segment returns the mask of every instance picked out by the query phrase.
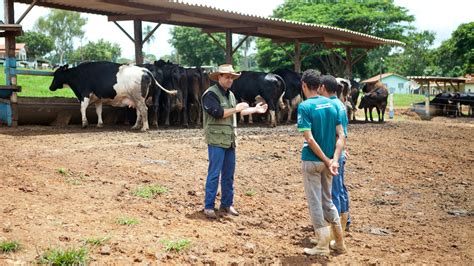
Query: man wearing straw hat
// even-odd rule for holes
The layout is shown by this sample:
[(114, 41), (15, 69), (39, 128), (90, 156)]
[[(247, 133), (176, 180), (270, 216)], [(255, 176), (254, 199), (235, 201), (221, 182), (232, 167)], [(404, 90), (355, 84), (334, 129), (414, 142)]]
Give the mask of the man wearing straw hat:
[(210, 74), (209, 78), (217, 83), (206, 90), (202, 96), (203, 116), (203, 121), (205, 140), (208, 145), (208, 149), (209, 165), (205, 188), (205, 205), (204, 212), (207, 217), (213, 219), (218, 218), (214, 209), (215, 200), (217, 193), (219, 181), (219, 175), (221, 180), (221, 199), (220, 210), (227, 214), (238, 216), (239, 214), (233, 207), (234, 186), (233, 186), (236, 158), (235, 154), (236, 142), (236, 114), (240, 112), (244, 115), (256, 113), (265, 113), (268, 105), (260, 103), (255, 106), (250, 108), (248, 104), (244, 102), (237, 104), (234, 94), (230, 91), (233, 81), (240, 77), (240, 73), (236, 73), (231, 64), (223, 64), (218, 67), (218, 70)]

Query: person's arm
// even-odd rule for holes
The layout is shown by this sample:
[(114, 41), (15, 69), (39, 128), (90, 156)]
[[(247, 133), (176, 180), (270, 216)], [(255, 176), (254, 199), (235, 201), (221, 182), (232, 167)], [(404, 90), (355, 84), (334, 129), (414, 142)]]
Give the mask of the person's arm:
[(268, 105), (266, 104), (262, 104), (260, 101), (255, 107), (251, 107), (247, 108), (240, 113), (243, 115), (247, 115), (255, 113), (265, 113), (267, 111)]
[(331, 161), (330, 166), (329, 168), (331, 173), (334, 173), (334, 175), (338, 174), (339, 163), (339, 159), (341, 155), (341, 153), (345, 145), (346, 141), (346, 137), (345, 137), (343, 129), (342, 124), (338, 124), (336, 127), (336, 133), (337, 137), (335, 150), (333, 158)]
[(313, 153), (319, 158), (320, 158), (323, 163), (329, 168), (330, 164), (330, 160), (324, 153), (317, 142), (315, 140), (312, 134), (311, 130), (305, 130), (303, 133), (305, 139)]
[(215, 93), (211, 92), (207, 92), (203, 97), (202, 102), (203, 100), (203, 106), (205, 111), (210, 115), (215, 118), (219, 119), (226, 118), (230, 116), (235, 113), (239, 112), (249, 107), (247, 103), (241, 103), (237, 104), (235, 108), (229, 108), (225, 109), (221, 107), (220, 102), (218, 97)]

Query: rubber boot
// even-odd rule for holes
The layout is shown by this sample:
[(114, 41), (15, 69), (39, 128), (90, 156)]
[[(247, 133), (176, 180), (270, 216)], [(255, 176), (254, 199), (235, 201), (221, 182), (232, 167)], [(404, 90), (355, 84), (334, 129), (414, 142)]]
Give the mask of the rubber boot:
[(330, 252), (329, 247), (329, 243), (331, 236), (331, 229), (330, 225), (325, 227), (319, 228), (315, 230), (316, 237), (317, 241), (317, 245), (314, 247), (310, 249), (311, 248), (306, 248), (304, 249), (304, 253), (308, 255), (319, 255), (328, 256)]
[(346, 253), (347, 251), (346, 247), (344, 243), (342, 226), (340, 225), (332, 225), (332, 230), (334, 237), (334, 242), (330, 243), (330, 248), (336, 251), (337, 253), (342, 254)]
[(342, 228), (343, 232), (347, 231), (346, 230), (346, 228), (348, 220), (349, 214), (348, 212), (343, 212), (345, 213), (341, 213), (340, 217), (340, 221)]

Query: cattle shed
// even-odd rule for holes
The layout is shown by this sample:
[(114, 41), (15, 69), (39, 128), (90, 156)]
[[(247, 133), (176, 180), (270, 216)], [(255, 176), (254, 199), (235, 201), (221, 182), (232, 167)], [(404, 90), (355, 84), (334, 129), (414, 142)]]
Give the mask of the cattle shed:
[[(347, 76), (352, 77), (352, 66), (362, 58), (364, 54), (356, 58), (352, 58), (352, 48), (372, 49), (382, 45), (388, 45), (403, 46), (402, 42), (378, 37), (345, 29), (334, 27), (245, 14), (226, 10), (204, 5), (187, 3), (182, 1), (170, 0), (83, 0), (79, 1), (59, 0), (4, 0), (5, 22), (0, 28), (0, 35), (5, 36), (6, 54), (6, 62), (5, 67), (7, 84), (3, 98), (8, 97), (11, 104), (12, 116), (11, 125), (16, 126), (18, 119), (16, 90), (20, 89), (16, 85), (16, 74), (28, 74), (51, 75), (47, 73), (22, 72), (16, 69), (15, 54), (15, 36), (22, 33), (21, 22), (26, 18), (29, 11), (36, 6), (40, 6), (80, 12), (107, 16), (108, 20), (116, 24), (135, 45), (135, 60), (137, 64), (143, 63), (142, 50), (143, 45), (161, 24), (195, 27), (202, 29), (203, 34), (208, 34), (226, 54), (226, 63), (232, 63), (232, 56), (244, 42), (248, 36), (268, 38), (277, 44), (288, 43), (294, 44), (294, 51), (285, 50), (287, 54), (294, 62), (294, 71), (301, 72), (301, 60), (307, 55), (301, 53), (301, 43), (313, 45), (309, 52), (321, 44), (329, 49), (336, 48), (346, 49), (346, 58), (339, 58), (345, 62)], [(14, 2), (29, 4), (28, 8), (16, 22), (14, 19)], [(158, 23), (148, 36), (142, 37), (142, 21)], [(131, 36), (117, 23), (121, 21), (134, 21), (134, 31)], [(246, 36), (243, 40), (234, 47), (231, 34), (240, 34)], [(211, 35), (218, 32), (226, 34), (226, 43), (220, 43)]]
[(460, 92), (462, 85), (466, 83), (466, 78), (450, 77), (425, 76), (408, 76), (407, 78), (412, 80), (416, 82), (420, 85), (421, 92), (432, 95), (438, 92), (449, 91), (456, 92)]

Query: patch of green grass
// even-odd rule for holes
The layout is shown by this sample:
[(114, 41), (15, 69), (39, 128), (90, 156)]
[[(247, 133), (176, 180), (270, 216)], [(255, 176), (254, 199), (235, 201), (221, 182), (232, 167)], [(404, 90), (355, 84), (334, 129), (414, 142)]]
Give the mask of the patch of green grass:
[(43, 253), (39, 259), (38, 258), (38, 263), (42, 264), (59, 265), (85, 265), (89, 261), (88, 250), (83, 247), (78, 249), (73, 248), (65, 250), (58, 248), (54, 249), (50, 249)]
[[(394, 107), (397, 108), (403, 108), (410, 107), (412, 103), (420, 102), (424, 101), (425, 97), (424, 95), (414, 94), (395, 94), (393, 95)], [(388, 104), (387, 107), (388, 109)]]
[(163, 194), (168, 192), (168, 190), (166, 187), (158, 185), (153, 185), (151, 186), (146, 186), (137, 188), (133, 193), (133, 195), (144, 198), (152, 198), (157, 195)]
[(111, 237), (110, 236), (106, 236), (104, 237), (93, 237), (85, 239), (84, 242), (89, 245), (94, 246), (101, 246), (108, 242), (109, 241)]
[(165, 247), (165, 251), (169, 252), (170, 251), (181, 252), (181, 251), (186, 249), (189, 248), (191, 242), (189, 240), (185, 239), (181, 239), (181, 240), (174, 241), (168, 240), (162, 240), (161, 242)]
[(256, 193), (256, 192), (252, 190), (248, 190), (250, 191), (246, 191), (245, 194), (247, 196), (251, 197), (257, 194)]
[[(17, 75), (17, 79), (18, 85), (22, 87), (22, 91), (17, 96), (24, 97), (60, 97), (75, 98), (75, 96), (71, 89), (69, 88), (60, 89), (54, 92), (49, 90), (49, 86), (51, 85), (53, 78), (52, 76), (43, 76), (21, 75)], [(5, 74), (4, 67), (0, 65), (0, 84), (5, 84)], [(17, 68), (20, 69), (25, 69), (23, 68)], [(26, 69), (29, 70), (34, 70), (32, 69)], [(45, 71), (44, 69), (40, 71)]]
[(117, 223), (120, 225), (129, 225), (127, 226), (138, 224), (139, 222), (138, 220), (134, 218), (124, 217), (120, 217), (117, 219)]
[(21, 246), (19, 242), (17, 241), (1, 241), (0, 244), (0, 253), (6, 253), (15, 252), (21, 249)]
[(57, 169), (57, 172), (62, 175), (67, 176), (69, 175), (68, 170), (64, 168), (61, 168)]

